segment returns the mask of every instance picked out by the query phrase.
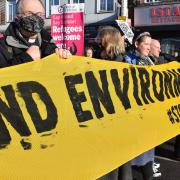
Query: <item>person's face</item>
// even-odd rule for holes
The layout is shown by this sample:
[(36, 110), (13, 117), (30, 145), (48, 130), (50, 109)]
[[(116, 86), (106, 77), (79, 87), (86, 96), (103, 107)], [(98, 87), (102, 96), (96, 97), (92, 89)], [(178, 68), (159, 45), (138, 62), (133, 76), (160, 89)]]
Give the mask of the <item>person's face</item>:
[(159, 57), (161, 51), (160, 47), (160, 43), (157, 41), (156, 43), (156, 41), (151, 44), (151, 49), (150, 50), (152, 55), (156, 57)]
[(93, 53), (91, 49), (88, 49), (86, 55), (87, 57), (91, 57), (92, 59)]
[(35, 38), (37, 37), (37, 33), (39, 33), (42, 29), (44, 25), (44, 9), (41, 3), (37, 0), (23, 0), (22, 3), (21, 11), (18, 15), (16, 20), (17, 26), (19, 29), (21, 33), (24, 37), (28, 37)]
[(43, 18), (44, 18), (44, 8), (43, 8), (41, 3), (37, 0), (24, 0), (23, 3), (23, 8), (22, 12), (23, 10), (22, 14), (25, 16), (29, 16), (33, 14), (31, 13), (33, 13)]
[(136, 41), (135, 45), (136, 47), (142, 55), (147, 56), (149, 55), (151, 42), (151, 37), (145, 36), (144, 38), (143, 36), (143, 41), (138, 44)]

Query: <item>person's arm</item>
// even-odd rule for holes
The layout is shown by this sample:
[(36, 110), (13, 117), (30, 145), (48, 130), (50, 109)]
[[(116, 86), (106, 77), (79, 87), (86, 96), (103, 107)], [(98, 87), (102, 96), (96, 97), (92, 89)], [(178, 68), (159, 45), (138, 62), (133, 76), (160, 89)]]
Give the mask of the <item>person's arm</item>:
[(42, 44), (40, 50), (41, 48), (41, 58), (45, 57), (54, 53), (56, 53), (59, 57), (67, 59), (65, 58), (68, 58), (71, 54), (71, 52), (69, 50), (65, 49), (61, 49), (57, 47), (53, 39), (49, 33), (45, 30), (42, 30), (41, 34), (42, 38)]
[(132, 60), (130, 56), (127, 54), (125, 55), (124, 56), (124, 61), (127, 63), (132, 64)]
[(126, 62), (130, 64), (134, 64), (137, 65), (137, 59), (135, 55), (133, 53), (129, 52), (125, 55), (124, 56), (124, 62)]
[(23, 63), (33, 61), (32, 57), (28, 54), (29, 53), (23, 52), (21, 53), (16, 56), (14, 56), (9, 52), (8, 51), (5, 47), (1, 46), (1, 43), (0, 45), (0, 67), (5, 67), (9, 66)]
[(41, 57), (43, 58), (54, 53), (55, 53), (55, 49), (58, 47), (52, 42), (43, 42), (43, 43), (41, 47)]
[(3, 37), (0, 40), (0, 67), (5, 67), (13, 65), (20, 64), (27, 62), (33, 61), (33, 57), (29, 54), (27, 53), (29, 52), (22, 52), (17, 55), (13, 55), (13, 48), (9, 46), (8, 47), (5, 43), (5, 41)]
[(7, 60), (8, 62), (8, 64), (9, 66), (14, 65), (20, 64), (33, 61), (32, 57), (27, 53), (25, 52), (23, 52), (19, 54), (18, 55), (11, 58)]
[(124, 61), (123, 56), (120, 54), (116, 56), (115, 61), (122, 62)]

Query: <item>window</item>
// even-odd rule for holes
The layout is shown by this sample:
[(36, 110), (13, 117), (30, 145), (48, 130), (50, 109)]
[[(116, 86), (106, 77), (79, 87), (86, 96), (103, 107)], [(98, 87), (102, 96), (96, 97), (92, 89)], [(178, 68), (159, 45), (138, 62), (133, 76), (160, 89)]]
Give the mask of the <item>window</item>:
[(7, 21), (9, 22), (13, 21), (14, 18), (16, 14), (16, 0), (12, 0), (8, 2), (8, 10), (7, 8), (8, 14), (7, 12), (8, 16), (7, 19), (8, 17)]
[(60, 5), (60, 0), (49, 0), (50, 5)]
[(85, 3), (85, 0), (68, 0), (68, 3), (72, 4), (75, 3)]
[(175, 37), (177, 38), (165, 38), (161, 40), (161, 52), (163, 53), (170, 54), (174, 56), (180, 56), (180, 37)]
[(51, 6), (54, 5), (60, 5), (60, 1), (62, 0), (46, 0), (46, 17), (49, 17), (51, 14)]
[(160, 2), (162, 0), (145, 0), (145, 3), (149, 3)]
[(97, 11), (98, 13), (103, 12), (110, 12), (114, 11), (115, 7), (115, 3), (114, 0), (97, 0)]

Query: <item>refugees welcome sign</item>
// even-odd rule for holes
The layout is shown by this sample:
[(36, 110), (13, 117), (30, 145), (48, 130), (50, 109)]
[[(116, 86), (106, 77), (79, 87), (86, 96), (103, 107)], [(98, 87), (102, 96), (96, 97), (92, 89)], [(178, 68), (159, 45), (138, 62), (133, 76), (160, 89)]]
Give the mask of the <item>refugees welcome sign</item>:
[(81, 179), (95, 179), (107, 173), (140, 154), (150, 149), (179, 134), (180, 134), (180, 85), (180, 66), (177, 62), (161, 65), (147, 67), (141, 66), (136, 66), (118, 62), (106, 61), (74, 56), (67, 60), (61, 59), (54, 54), (38, 61), (2, 69), (0, 71), (0, 149), (0, 154), (1, 158), (0, 165), (2, 170), (0, 176), (2, 180), (11, 179)]
[(51, 19), (51, 34), (55, 42), (59, 48), (62, 48), (69, 49), (73, 55), (83, 55), (84, 49), (84, 3), (79, 3), (81, 4), (66, 4), (62, 6), (58, 6), (56, 5), (51, 7), (51, 14), (52, 12)]

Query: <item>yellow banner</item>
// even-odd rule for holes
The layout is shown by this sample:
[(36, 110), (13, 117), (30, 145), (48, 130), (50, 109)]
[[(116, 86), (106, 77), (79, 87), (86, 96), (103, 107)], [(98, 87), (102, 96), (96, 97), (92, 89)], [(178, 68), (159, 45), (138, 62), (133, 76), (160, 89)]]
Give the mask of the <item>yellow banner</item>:
[(1, 168), (0, 179), (6, 180), (13, 179), (13, 180), (20, 179), (26, 180), (31, 179), (46, 180), (67, 179), (88, 180), (95, 179), (103, 175), (140, 154), (152, 148), (177, 135), (180, 134), (180, 64), (176, 62), (167, 64), (149, 67), (135, 66), (123, 63), (91, 59), (80, 57), (72, 57), (68, 60), (59, 59), (56, 55), (52, 55), (42, 60), (2, 69), (0, 71), (0, 150), (0, 166)]

